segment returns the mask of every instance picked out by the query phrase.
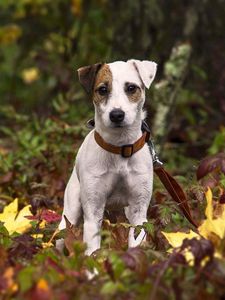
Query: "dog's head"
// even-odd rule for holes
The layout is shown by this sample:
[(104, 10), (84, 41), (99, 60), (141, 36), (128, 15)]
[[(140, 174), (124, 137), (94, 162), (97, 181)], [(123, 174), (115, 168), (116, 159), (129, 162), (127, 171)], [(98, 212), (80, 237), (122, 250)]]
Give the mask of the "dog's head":
[(132, 125), (137, 117), (141, 115), (143, 106), (145, 99), (145, 88), (149, 88), (155, 76), (157, 65), (151, 61), (141, 61), (132, 59), (126, 62), (118, 61), (109, 64), (103, 63), (105, 64), (100, 63), (78, 69), (78, 74), (80, 82), (86, 91), (92, 94), (93, 101), (96, 109), (96, 112), (99, 116), (106, 127), (117, 128)]

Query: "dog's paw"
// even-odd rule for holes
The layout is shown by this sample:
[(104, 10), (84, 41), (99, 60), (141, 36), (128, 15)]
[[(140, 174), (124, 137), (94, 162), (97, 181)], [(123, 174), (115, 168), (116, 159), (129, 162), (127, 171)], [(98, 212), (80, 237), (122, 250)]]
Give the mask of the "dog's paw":
[(60, 239), (56, 240), (56, 249), (60, 251), (61, 252), (63, 252), (64, 246), (64, 239)]
[(86, 274), (87, 279), (90, 280), (91, 280), (99, 274), (99, 273), (95, 267), (93, 270), (93, 271), (86, 270), (85, 272)]
[(134, 228), (131, 228), (129, 234), (129, 242), (128, 240), (129, 248), (131, 248), (136, 247), (140, 245), (144, 242), (146, 241), (146, 233), (143, 228), (142, 230), (141, 228), (141, 231), (135, 239), (134, 234)]

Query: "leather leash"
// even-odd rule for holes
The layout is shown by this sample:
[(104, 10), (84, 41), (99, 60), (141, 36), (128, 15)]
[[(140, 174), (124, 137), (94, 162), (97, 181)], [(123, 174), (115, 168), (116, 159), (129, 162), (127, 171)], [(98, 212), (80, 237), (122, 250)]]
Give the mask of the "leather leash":
[(196, 222), (194, 220), (191, 214), (189, 206), (187, 200), (187, 198), (182, 188), (179, 184), (162, 166), (158, 167), (159, 166), (154, 166), (154, 171), (157, 175), (164, 186), (174, 201), (178, 203), (178, 206), (183, 213), (187, 219), (193, 226), (197, 228), (198, 226)]
[[(153, 159), (154, 172), (155, 172), (171, 197), (177, 203), (179, 208), (187, 219), (195, 228), (199, 227), (192, 217), (187, 198), (182, 188), (178, 182), (164, 169), (163, 164), (159, 159), (155, 151), (155, 148), (152, 140), (150, 137), (150, 131), (149, 127), (144, 120), (142, 123), (142, 130), (143, 134), (140, 139), (137, 140), (134, 144), (130, 144), (124, 145), (120, 147), (119, 146), (115, 146), (105, 142), (103, 138), (99, 135), (97, 131), (94, 132), (95, 139), (99, 146), (109, 152), (116, 154), (120, 154), (122, 157), (127, 158), (131, 157), (132, 155), (143, 147), (145, 143), (147, 143), (151, 154)], [(87, 124), (89, 128), (94, 128), (94, 120), (90, 119)]]

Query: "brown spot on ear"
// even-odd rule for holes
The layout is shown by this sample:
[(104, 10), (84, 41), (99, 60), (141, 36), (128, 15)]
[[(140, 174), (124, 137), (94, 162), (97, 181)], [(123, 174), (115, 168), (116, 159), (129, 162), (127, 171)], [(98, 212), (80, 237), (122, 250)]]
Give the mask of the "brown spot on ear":
[[(104, 101), (108, 101), (107, 100), (112, 90), (112, 73), (108, 65), (107, 64), (103, 64), (96, 77), (95, 80), (93, 92), (93, 101), (97, 104), (98, 104)], [(99, 91), (98, 93), (98, 88), (101, 86), (103, 86), (107, 87), (108, 92), (104, 95), (100, 95)]]
[(78, 70), (78, 74), (79, 80), (82, 86), (83, 86), (87, 93), (89, 93), (92, 91), (94, 84), (96, 76), (102, 65), (102, 63), (96, 63), (96, 64), (79, 68)]

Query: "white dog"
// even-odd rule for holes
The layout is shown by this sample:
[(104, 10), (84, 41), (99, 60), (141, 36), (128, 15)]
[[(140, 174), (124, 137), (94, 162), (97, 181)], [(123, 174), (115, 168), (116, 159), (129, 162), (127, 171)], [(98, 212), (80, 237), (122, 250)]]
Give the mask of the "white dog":
[[(143, 134), (141, 127), (144, 117), (143, 106), (145, 99), (145, 88), (149, 88), (156, 74), (156, 63), (149, 61), (132, 60), (126, 62), (118, 61), (108, 64), (96, 64), (78, 69), (79, 80), (87, 92), (92, 94), (95, 111), (95, 128), (86, 137), (78, 152), (75, 165), (65, 191), (63, 213), (71, 223), (76, 225), (82, 213), (84, 218), (83, 239), (87, 246), (86, 254), (89, 255), (100, 247), (101, 240), (100, 233), (101, 225), (105, 208), (112, 206), (125, 207), (125, 214), (131, 225), (141, 225), (147, 221), (147, 210), (151, 199), (153, 179), (153, 167), (152, 158), (147, 145), (144, 140)], [(145, 233), (143, 229), (135, 239), (133, 226), (129, 233), (129, 247), (134, 247), (140, 244), (145, 238)], [(64, 217), (59, 226), (60, 231), (66, 227)], [(62, 239), (57, 242), (58, 248), (62, 247)]]

